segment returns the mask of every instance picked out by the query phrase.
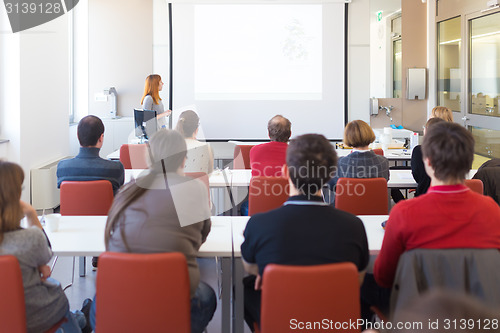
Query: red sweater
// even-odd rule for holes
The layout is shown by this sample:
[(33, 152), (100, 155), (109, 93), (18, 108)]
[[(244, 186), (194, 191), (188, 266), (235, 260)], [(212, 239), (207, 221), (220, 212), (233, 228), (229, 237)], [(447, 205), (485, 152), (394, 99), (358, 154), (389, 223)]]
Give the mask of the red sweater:
[(257, 145), (250, 150), (250, 163), (252, 171), (252, 176), (265, 176), (269, 177), (274, 176), (281, 176), (281, 168), (286, 162), (286, 152), (288, 147), (287, 143), (272, 141), (271, 142)]
[(374, 270), (375, 279), (380, 286), (388, 288), (392, 286), (399, 258), (403, 252), (418, 248), (436, 249), (457, 248), (500, 248), (500, 208), (491, 198), (473, 192), (463, 185), (432, 186), (426, 194), (413, 199), (400, 202), (392, 209), (386, 226), (384, 238), (381, 250), (375, 261)]

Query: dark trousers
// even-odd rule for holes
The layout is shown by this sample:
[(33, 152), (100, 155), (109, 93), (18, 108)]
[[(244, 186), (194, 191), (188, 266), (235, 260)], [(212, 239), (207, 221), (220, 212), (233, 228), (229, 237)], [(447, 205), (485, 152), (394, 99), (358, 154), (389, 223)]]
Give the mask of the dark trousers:
[(261, 290), (255, 290), (254, 288), (256, 276), (251, 275), (243, 278), (244, 290), (244, 315), (245, 321), (252, 331), (254, 323), (260, 324), (261, 297)]

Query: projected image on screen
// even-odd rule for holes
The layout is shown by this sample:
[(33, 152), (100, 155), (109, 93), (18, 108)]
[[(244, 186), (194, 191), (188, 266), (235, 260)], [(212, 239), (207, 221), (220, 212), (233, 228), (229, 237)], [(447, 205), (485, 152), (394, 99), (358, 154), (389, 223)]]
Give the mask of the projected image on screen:
[(322, 100), (322, 5), (195, 5), (195, 29), (194, 33), (195, 61), (195, 96), (197, 100)]

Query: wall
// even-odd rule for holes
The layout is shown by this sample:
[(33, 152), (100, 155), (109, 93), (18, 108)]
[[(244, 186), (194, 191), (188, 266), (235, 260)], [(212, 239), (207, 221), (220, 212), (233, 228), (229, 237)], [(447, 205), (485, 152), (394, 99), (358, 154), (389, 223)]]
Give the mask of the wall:
[(63, 140), (68, 133), (69, 89), (70, 76), (69, 69), (69, 49), (68, 16), (65, 15), (38, 27), (14, 34), (10, 30), (9, 26), (6, 30), (4, 24), (5, 13), (2, 5), (2, 26), (4, 33), (0, 35), (2, 68), (1, 105), (1, 117), (2, 137), (9, 139), (7, 156), (9, 160), (22, 164), (25, 174), (24, 190), (21, 199), (30, 202), (30, 169), (66, 155), (69, 147), (67, 140)]
[[(414, 1), (402, 0), (402, 66), (403, 70), (402, 77), (402, 85), (403, 95), (405, 96), (407, 88), (406, 80), (408, 68), (420, 67), (427, 68), (427, 4), (420, 1)], [(425, 123), (427, 118), (427, 100), (409, 100), (404, 97), (402, 102), (403, 114), (403, 126), (408, 129), (415, 131), (422, 131), (422, 127)], [(435, 94), (435, 91), (430, 92)]]
[(357, 0), (349, 3), (348, 22), (349, 26), (348, 47), (348, 108), (349, 112), (348, 117), (348, 121), (359, 119), (370, 122), (369, 110), (370, 96), (370, 22), (369, 18), (370, 4), (370, 0)]
[(88, 9), (89, 31), (89, 55), (88, 59), (89, 63), (88, 79), (89, 89), (89, 114), (94, 114), (103, 117), (108, 116), (112, 104), (104, 102), (95, 102), (94, 97), (95, 93), (100, 93), (112, 86), (116, 88), (118, 95), (118, 116), (133, 116), (133, 107), (140, 107), (140, 101), (144, 88), (144, 82), (147, 75), (151, 74), (153, 57), (152, 50), (153, 41), (152, 32), (153, 4), (152, 0), (89, 0)]

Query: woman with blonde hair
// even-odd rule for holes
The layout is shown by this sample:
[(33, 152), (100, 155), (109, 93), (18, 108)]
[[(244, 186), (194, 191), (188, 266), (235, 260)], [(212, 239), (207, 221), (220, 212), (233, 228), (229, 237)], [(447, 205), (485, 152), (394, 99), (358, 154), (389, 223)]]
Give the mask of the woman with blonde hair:
[[(24, 178), (24, 173), (21, 167), (17, 164), (4, 161), (0, 161), (0, 255), (13, 255), (18, 259), (21, 270), (24, 290), (27, 333), (45, 332), (65, 318), (64, 322), (59, 328), (57, 332), (62, 331), (71, 333), (90, 332), (85, 315), (80, 311), (70, 312), (68, 300), (59, 282), (49, 277), (51, 273), (50, 268), (47, 264), (53, 255), (46, 235), (33, 207), (27, 203), (20, 200)], [(28, 228), (24, 229), (19, 224), (25, 215)], [(90, 308), (90, 300), (84, 301), (87, 315)]]
[(142, 110), (152, 110), (157, 112), (157, 117), (163, 124), (159, 127), (163, 127), (167, 124), (164, 119), (171, 114), (171, 110), (165, 111), (163, 103), (159, 93), (162, 89), (164, 84), (163, 83), (160, 75), (156, 74), (151, 74), (146, 78), (144, 91), (143, 96), (141, 100)]
[[(184, 176), (184, 164), (186, 160), (186, 144), (184, 139), (177, 131), (162, 129), (153, 135), (149, 141), (150, 155), (150, 166), (146, 173), (136, 180), (125, 185), (115, 198), (109, 212), (105, 230), (105, 245), (107, 251), (133, 253), (181, 252), (185, 255), (188, 267), (191, 297), (191, 333), (201, 333), (210, 321), (216, 308), (216, 298), (214, 290), (208, 285), (200, 280), (200, 274), (197, 260), (198, 250), (209, 234), (211, 226), (208, 192), (205, 184), (196, 179)], [(91, 311), (91, 324), (95, 329), (95, 305)]]
[(182, 134), (185, 139), (187, 147), (187, 158), (184, 172), (203, 172), (209, 174), (213, 171), (214, 162), (213, 153), (209, 144), (197, 140), (200, 119), (196, 112), (189, 110), (181, 112), (176, 128), (175, 129)]
[(453, 122), (453, 115), (452, 110), (446, 107), (441, 106), (437, 106), (432, 109), (430, 118), (440, 118), (448, 122)]
[(348, 123), (345, 128), (344, 135), (344, 144), (353, 148), (353, 150), (349, 155), (339, 158), (337, 170), (335, 177), (328, 183), (332, 186), (337, 183), (338, 178), (382, 178), (389, 179), (389, 165), (388, 160), (384, 157), (376, 154), (369, 148), (369, 144), (373, 142), (376, 137), (371, 127), (365, 122), (361, 120), (355, 120)]

